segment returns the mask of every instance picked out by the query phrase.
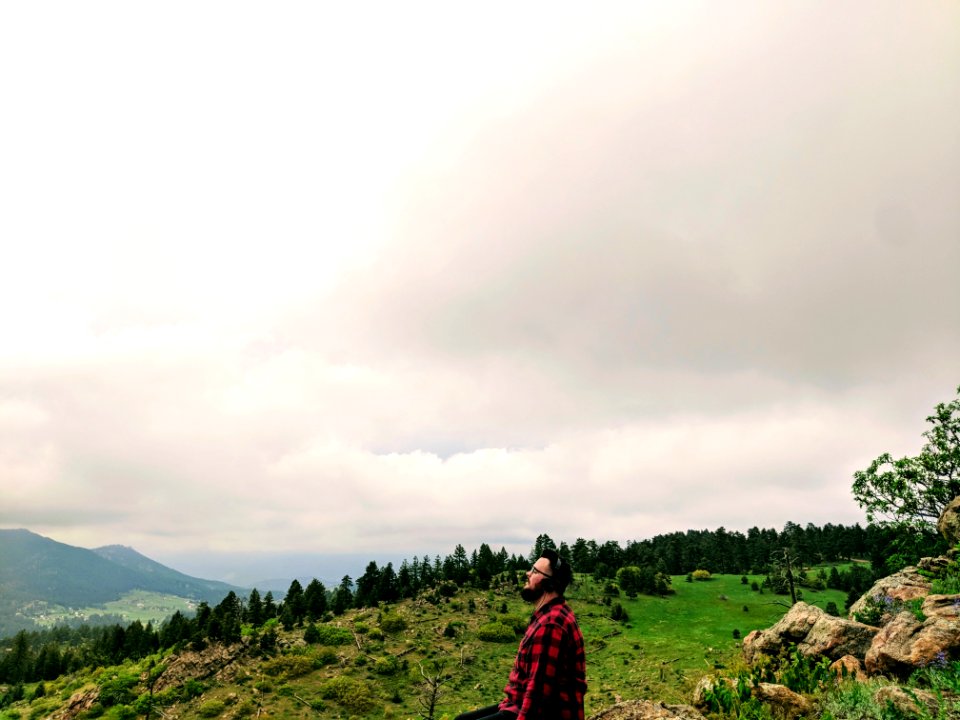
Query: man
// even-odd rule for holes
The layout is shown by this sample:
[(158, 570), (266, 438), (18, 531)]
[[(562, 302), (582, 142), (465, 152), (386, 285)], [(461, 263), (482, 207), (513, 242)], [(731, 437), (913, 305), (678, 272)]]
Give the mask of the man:
[(533, 616), (521, 643), (505, 690), (505, 698), (498, 704), (460, 715), (456, 720), (583, 720), (586, 685), (583, 637), (573, 613), (565, 601), (563, 593), (573, 578), (572, 568), (553, 549), (546, 549), (527, 573), (527, 581), (521, 592), (523, 599), (534, 604)]

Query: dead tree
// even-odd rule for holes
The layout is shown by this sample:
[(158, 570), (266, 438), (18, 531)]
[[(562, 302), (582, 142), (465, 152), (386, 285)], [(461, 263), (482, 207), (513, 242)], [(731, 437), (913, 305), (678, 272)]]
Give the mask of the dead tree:
[(433, 662), (433, 673), (428, 672), (418, 660), (418, 664), (423, 681), (423, 691), (418, 700), (420, 707), (418, 714), (425, 720), (433, 720), (437, 704), (442, 693), (442, 687), (453, 678), (450, 673), (444, 673), (445, 661), (441, 660)]

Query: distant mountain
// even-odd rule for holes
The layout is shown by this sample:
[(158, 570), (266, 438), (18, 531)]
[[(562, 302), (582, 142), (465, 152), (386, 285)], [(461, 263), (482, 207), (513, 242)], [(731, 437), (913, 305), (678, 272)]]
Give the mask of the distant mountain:
[(245, 596), (249, 591), (223, 582), (195, 578), (169, 568), (139, 553), (132, 548), (120, 545), (111, 545), (93, 549), (92, 552), (113, 563), (136, 573), (144, 582), (151, 581), (154, 587), (143, 586), (138, 589), (151, 589), (183, 597), (211, 602), (218, 602), (232, 590)]
[(21, 612), (32, 604), (44, 603), (72, 608), (98, 607), (136, 589), (167, 594), (198, 601), (204, 600), (212, 604), (218, 603), (232, 590), (243, 596), (247, 591), (224, 583), (193, 578), (157, 563), (129, 548), (117, 545), (91, 550), (63, 544), (24, 529), (0, 530), (0, 627), (6, 628), (14, 617), (20, 616), (19, 626), (25, 624)]

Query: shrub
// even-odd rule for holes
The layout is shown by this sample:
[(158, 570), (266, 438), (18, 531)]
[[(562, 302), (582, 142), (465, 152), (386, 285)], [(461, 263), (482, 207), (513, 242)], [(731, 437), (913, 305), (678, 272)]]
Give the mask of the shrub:
[(188, 700), (202, 695), (206, 688), (203, 682), (192, 678), (185, 682), (182, 688), (182, 695), (184, 700)]
[(351, 644), (353, 641), (353, 636), (351, 632), (346, 629), (328, 625), (321, 625), (317, 627), (317, 643), (326, 646), (338, 646)]
[(339, 662), (339, 658), (336, 652), (331, 648), (325, 647), (318, 650), (313, 657), (314, 666), (319, 668)]
[(262, 669), (265, 674), (275, 677), (279, 676), (292, 677), (299, 677), (310, 673), (315, 669), (314, 662), (310, 657), (299, 655), (284, 655), (269, 660), (262, 665)]
[(712, 579), (712, 576), (710, 572), (704, 569), (697, 569), (690, 574), (693, 580), (700, 581), (706, 581)]
[(407, 622), (403, 617), (396, 613), (384, 613), (381, 618), (380, 623), (380, 627), (383, 632), (389, 634), (394, 634), (402, 631), (407, 628)]
[(375, 659), (372, 670), (379, 675), (392, 675), (397, 673), (401, 668), (401, 661), (395, 656), (389, 655)]
[(618, 622), (627, 622), (628, 618), (628, 614), (621, 604), (618, 602), (611, 607), (611, 619)]
[(211, 718), (220, 716), (225, 711), (225, 704), (223, 701), (216, 699), (211, 699), (202, 703), (198, 709), (198, 712), (201, 717)]
[(458, 633), (463, 632), (466, 626), (465, 622), (459, 621), (451, 621), (445, 626), (443, 633), (444, 637), (452, 638), (456, 637)]
[(515, 638), (515, 633), (511, 627), (499, 622), (488, 623), (478, 628), (477, 635), (478, 639), (489, 642), (512, 642)]
[(348, 678), (344, 676), (339, 676), (324, 683), (319, 690), (321, 698), (335, 701), (344, 707), (356, 713), (366, 713), (374, 707), (374, 699), (370, 688), (365, 682)]

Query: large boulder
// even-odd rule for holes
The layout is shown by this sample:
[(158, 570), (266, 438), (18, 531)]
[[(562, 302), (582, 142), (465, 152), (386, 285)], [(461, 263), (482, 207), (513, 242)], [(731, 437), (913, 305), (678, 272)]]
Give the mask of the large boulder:
[(952, 500), (946, 507), (939, 517), (937, 525), (938, 531), (952, 546), (960, 542), (960, 496)]
[(869, 674), (887, 674), (904, 677), (919, 667), (935, 664), (941, 664), (960, 651), (960, 624), (955, 619), (933, 615), (921, 623), (912, 613), (905, 611), (900, 613), (877, 633), (865, 657), (865, 667)]
[(924, 616), (928, 618), (934, 616), (960, 621), (960, 594), (945, 595), (941, 594), (933, 594), (927, 596), (922, 603), (921, 610)]
[[(870, 602), (894, 608), (916, 599), (922, 598), (929, 594), (931, 589), (931, 582), (918, 572), (917, 567), (909, 566), (898, 572), (877, 581), (869, 591), (862, 596), (851, 606), (849, 616), (851, 618), (866, 610)], [(883, 617), (881, 624), (888, 622), (894, 617), (892, 612)]]
[(773, 626), (765, 630), (751, 632), (743, 641), (743, 654), (746, 661), (751, 664), (760, 654), (776, 655), (791, 645), (796, 645), (799, 651), (806, 656), (825, 656), (832, 660), (837, 660), (847, 655), (862, 657), (870, 646), (877, 632), (876, 628), (854, 621), (831, 616), (819, 608), (799, 601)]
[(702, 714), (693, 707), (686, 705), (675, 705), (647, 700), (632, 700), (618, 703), (591, 716), (588, 720), (706, 720)]

